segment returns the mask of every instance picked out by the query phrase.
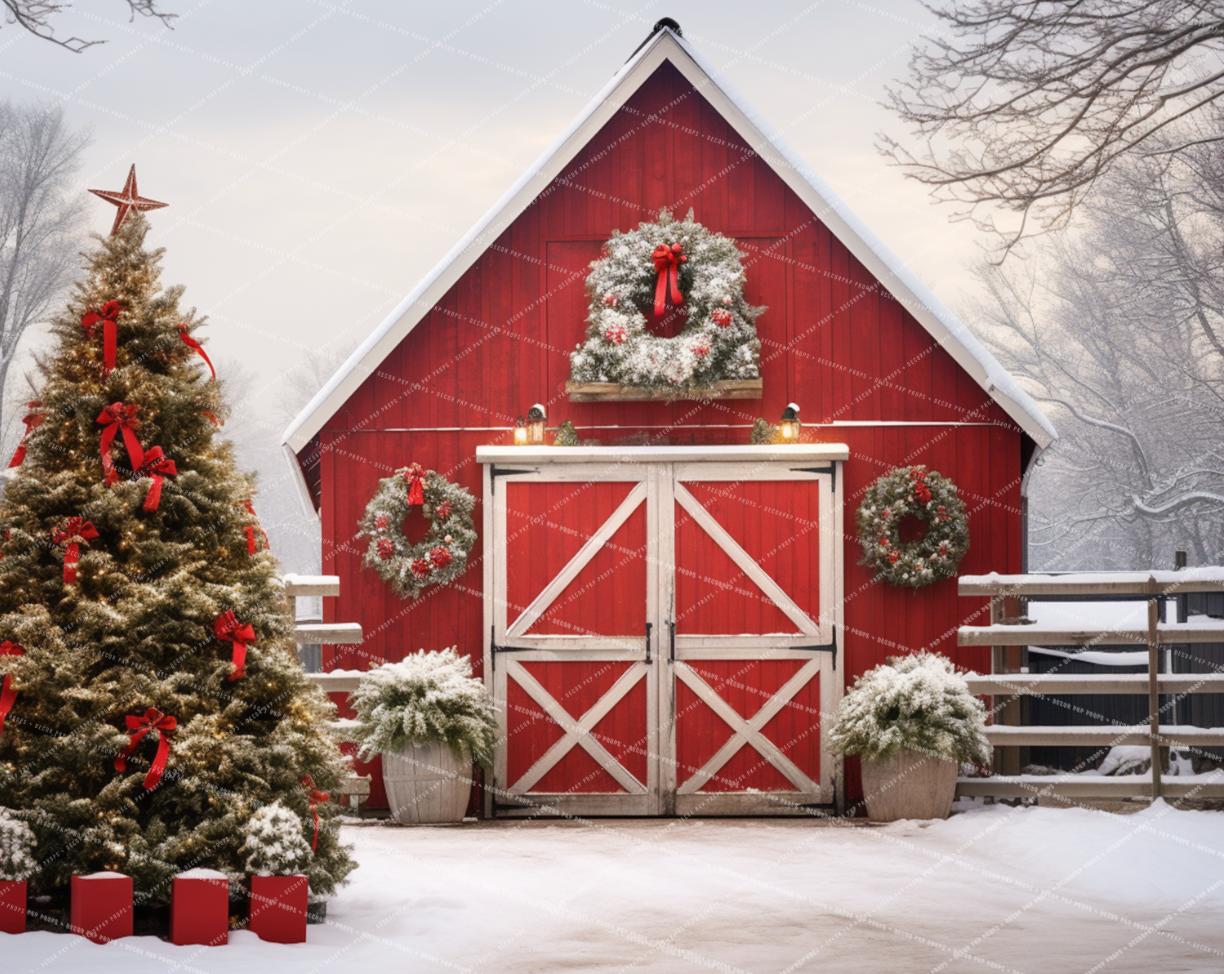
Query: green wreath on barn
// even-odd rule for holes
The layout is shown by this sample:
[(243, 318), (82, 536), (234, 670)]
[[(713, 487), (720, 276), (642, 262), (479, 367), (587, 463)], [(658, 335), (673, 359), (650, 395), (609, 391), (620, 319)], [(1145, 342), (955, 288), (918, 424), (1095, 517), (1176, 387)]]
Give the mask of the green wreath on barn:
[[(425, 470), (418, 464), (414, 463), (381, 480), (359, 523), (359, 534), (370, 540), (362, 563), (376, 570), (401, 598), (417, 598), (428, 586), (449, 584), (466, 570), (469, 552), (477, 540), (472, 514), (476, 501), (468, 490), (450, 482), (434, 470)], [(430, 526), (423, 540), (414, 544), (404, 535), (403, 524), (408, 515), (418, 512), (429, 519)]]
[[(664, 208), (657, 222), (642, 222), (637, 229), (624, 233), (615, 230), (586, 280), (589, 303), (587, 338), (571, 355), (571, 383), (615, 383), (627, 387), (662, 391), (677, 397), (709, 387), (722, 380), (758, 380), (760, 346), (754, 319), (766, 309), (749, 305), (744, 297), (745, 271), (734, 240), (711, 231), (693, 219), (692, 210), (679, 222)], [(653, 308), (657, 317), (664, 315), (669, 296), (672, 307), (686, 309), (683, 331), (671, 338), (650, 333), (643, 309)]]
[[(918, 588), (955, 575), (959, 564), (970, 547), (968, 520), (965, 507), (953, 482), (920, 465), (896, 469), (881, 477), (867, 490), (856, 514), (858, 537), (864, 552), (863, 563), (875, 569), (877, 577), (895, 585)], [(901, 523), (911, 516), (926, 523), (926, 532), (919, 538), (904, 543), (900, 536)]]

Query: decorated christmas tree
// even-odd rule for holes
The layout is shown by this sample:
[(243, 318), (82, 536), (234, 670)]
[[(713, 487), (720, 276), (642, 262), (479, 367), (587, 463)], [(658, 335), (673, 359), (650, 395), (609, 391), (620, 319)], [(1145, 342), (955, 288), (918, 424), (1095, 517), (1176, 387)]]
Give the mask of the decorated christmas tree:
[(66, 896), (70, 875), (115, 869), (133, 876), (138, 896), (166, 900), (174, 874), (198, 866), (243, 877), (251, 850), (243, 847), (260, 810), (277, 803), (300, 818), (302, 840), (312, 852), (303, 868), (314, 896), (328, 895), (355, 865), (326, 822), (338, 810), (320, 799), (345, 771), (344, 760), (322, 723), (332, 714), (326, 695), (304, 677), (292, 638), (293, 615), (253, 512), (251, 481), (236, 468), (231, 445), (217, 432), (226, 408), (197, 336), (202, 320), (177, 308), (182, 288), (158, 288), (160, 252), (143, 249), (148, 223), (133, 212), (90, 258), (89, 274), (54, 324), (55, 350), (40, 363), (43, 385), (22, 457), (0, 500), (0, 674), (4, 675), (0, 754), (0, 800), (36, 834), (39, 867), (30, 878), (32, 892)]

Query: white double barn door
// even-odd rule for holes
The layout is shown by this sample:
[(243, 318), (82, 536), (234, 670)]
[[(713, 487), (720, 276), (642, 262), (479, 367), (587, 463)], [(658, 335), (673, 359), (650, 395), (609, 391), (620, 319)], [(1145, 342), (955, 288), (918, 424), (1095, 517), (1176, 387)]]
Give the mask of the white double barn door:
[(495, 763), (489, 812), (526, 815), (543, 806), (578, 815), (797, 814), (834, 803), (838, 775), (821, 742), (840, 695), (841, 515), (835, 461), (793, 456), (710, 461), (677, 460), (674, 448), (657, 459), (638, 449), (631, 460), (611, 447), (606, 461), (585, 450), (577, 461), (516, 461), (512, 454), (485, 461), (485, 571), (486, 677), (499, 704), (503, 738)]

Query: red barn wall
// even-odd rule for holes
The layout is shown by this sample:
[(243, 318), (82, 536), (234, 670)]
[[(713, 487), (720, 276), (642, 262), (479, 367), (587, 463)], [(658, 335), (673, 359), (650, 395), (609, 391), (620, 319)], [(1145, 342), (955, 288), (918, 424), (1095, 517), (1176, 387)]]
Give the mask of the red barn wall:
[[(744, 443), (755, 417), (777, 418), (789, 400), (800, 404), (808, 438), (849, 444), (845, 475), (845, 668), (850, 678), (901, 650), (933, 647), (966, 666), (988, 666), (988, 651), (955, 647), (955, 627), (973, 618), (984, 623), (983, 600), (958, 599), (954, 580), (913, 591), (877, 584), (862, 566), (852, 517), (865, 487), (897, 465), (921, 463), (954, 479), (969, 508), (972, 544), (961, 573), (1021, 570), (1021, 433), (1012, 421), (870, 274), (672, 66), (665, 63), (602, 129), (560, 177), (514, 221), (324, 427), (319, 437), (323, 570), (342, 577), (340, 598), (325, 600), (329, 620), (361, 622), (365, 643), (324, 649), (325, 668), (365, 668), (370, 661), (396, 660), (419, 648), (460, 647), (480, 673), (483, 623), (479, 542), (466, 574), (452, 585), (403, 602), (371, 570), (363, 569), (355, 527), (379, 480), (413, 460), (435, 469), (481, 496), (481, 473), (474, 454), (480, 444), (510, 442), (506, 428), (535, 401), (547, 403), (551, 423), (570, 418), (585, 440), (679, 444)], [(570, 353), (585, 333), (585, 275), (609, 234), (655, 218), (664, 205), (736, 239), (746, 257), (748, 301), (769, 307), (758, 320), (765, 397), (758, 401), (570, 404), (564, 394)], [(819, 429), (810, 424), (837, 422), (867, 424)], [(382, 801), (377, 775), (372, 805)], [(990, 424), (952, 428), (951, 422)]]

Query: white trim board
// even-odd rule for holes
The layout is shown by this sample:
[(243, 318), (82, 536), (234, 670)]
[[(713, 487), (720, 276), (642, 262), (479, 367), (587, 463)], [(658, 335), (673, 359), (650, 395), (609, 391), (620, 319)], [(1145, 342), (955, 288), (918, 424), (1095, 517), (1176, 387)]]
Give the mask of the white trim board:
[(622, 464), (634, 465), (639, 463), (720, 461), (795, 462), (843, 461), (850, 459), (848, 445), (839, 443), (793, 445), (669, 446), (579, 446), (571, 447), (482, 445), (476, 448), (476, 461), (482, 464), (508, 464), (540, 462)]
[(282, 440), (294, 451), (300, 451), (475, 262), (487, 247), (539, 196), (663, 62), (670, 62), (706, 98), (736, 132), (786, 183), (846, 247), (1041, 448), (1048, 446), (1058, 435), (1042, 411), (968, 329), (930, 291), (763, 120), (732, 85), (668, 28), (654, 34), (519, 180), (368, 337), (287, 428)]

